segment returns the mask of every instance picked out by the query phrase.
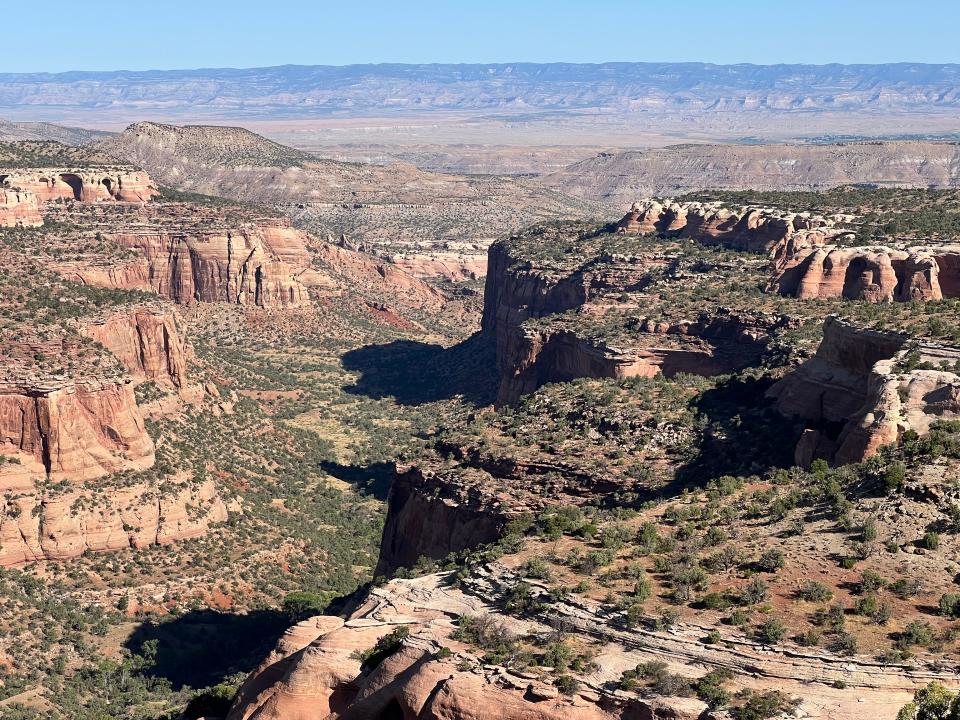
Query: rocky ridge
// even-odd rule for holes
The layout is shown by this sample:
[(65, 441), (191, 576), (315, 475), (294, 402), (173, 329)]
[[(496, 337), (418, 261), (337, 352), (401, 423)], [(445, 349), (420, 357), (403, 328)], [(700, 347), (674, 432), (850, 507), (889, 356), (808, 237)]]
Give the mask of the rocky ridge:
[(37, 197), (32, 192), (5, 188), (0, 188), (0, 227), (37, 227), (43, 225), (43, 219), (40, 213)]
[(690, 144), (643, 150), (601, 154), (545, 176), (542, 181), (551, 187), (577, 197), (604, 201), (613, 207), (624, 206), (640, 196), (667, 196), (700, 190), (818, 190), (844, 185), (873, 184), (884, 187), (954, 188), (960, 183), (960, 144), (946, 142), (900, 141), (821, 144), (708, 145)]

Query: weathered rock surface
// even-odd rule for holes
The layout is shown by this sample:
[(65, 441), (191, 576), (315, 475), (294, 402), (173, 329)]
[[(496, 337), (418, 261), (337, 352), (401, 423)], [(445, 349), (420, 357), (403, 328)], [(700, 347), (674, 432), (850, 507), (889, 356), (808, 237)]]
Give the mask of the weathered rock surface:
[(280, 219), (228, 229), (177, 231), (173, 229), (136, 229), (110, 234), (109, 238), (124, 247), (139, 251), (145, 258), (114, 264), (76, 262), (60, 263), (56, 270), (85, 284), (107, 287), (148, 290), (179, 303), (208, 302), (224, 302), (265, 307), (295, 307), (309, 304), (308, 280), (310, 259), (306, 249), (306, 236)]
[(3, 382), (0, 386), (0, 453), (19, 462), (0, 465), (0, 489), (32, 489), (35, 479), (45, 477), (53, 481), (84, 482), (119, 470), (144, 470), (154, 464), (154, 445), (145, 429), (143, 418), (134, 398), (133, 384), (129, 378), (109, 379), (88, 378), (79, 380), (68, 379), (27, 382)]
[(178, 540), (200, 537), (206, 533), (210, 525), (227, 520), (227, 510), (210, 479), (198, 484), (168, 480), (161, 484), (135, 483), (127, 486), (103, 488), (85, 487), (54, 494), (47, 492), (8, 493), (0, 502), (0, 566), (12, 566), (43, 559), (60, 560), (79, 556), (87, 551), (95, 552), (147, 547), (154, 544), (165, 545)]
[(835, 247), (826, 245), (819, 247), (801, 246), (778, 264), (770, 289), (783, 294), (803, 299), (834, 297), (875, 302), (893, 302), (924, 301), (960, 297), (960, 245), (946, 245), (900, 249), (882, 246), (864, 247)]
[(388, 512), (382, 536), (379, 559), (374, 576), (389, 576), (400, 567), (413, 567), (421, 557), (434, 560), (445, 558), (447, 555), (497, 540), (509, 519), (516, 511), (497, 503), (496, 499), (446, 481), (442, 476), (416, 466), (397, 468), (388, 499)]
[[(675, 704), (597, 696), (592, 687), (582, 695), (563, 696), (546, 685), (493, 668), (481, 666), (466, 647), (449, 637), (454, 630), (453, 617), (486, 609), (483, 601), (443, 585), (446, 580), (440, 576), (429, 576), (412, 581), (393, 581), (386, 588), (374, 590), (368, 600), (346, 621), (330, 617), (311, 618), (287, 632), (271, 655), (244, 683), (227, 720), (289, 720), (403, 717), (439, 720), (502, 718), (506, 720), (610, 720), (614, 718), (669, 717), (681, 720), (697, 718), (704, 707), (702, 703), (681, 699)], [(372, 647), (378, 639), (403, 624), (412, 631), (400, 649), (371, 671), (363, 671), (355, 653)], [(435, 654), (444, 645), (456, 650), (452, 656), (442, 659)]]
[(36, 195), (26, 190), (17, 190), (0, 187), (0, 227), (39, 227), (44, 223), (39, 211), (39, 205)]
[(837, 232), (834, 228), (834, 220), (815, 214), (786, 212), (770, 208), (745, 207), (733, 209), (718, 203), (659, 201), (652, 199), (645, 199), (635, 203), (617, 225), (619, 232), (642, 234), (657, 232), (688, 238), (704, 244), (721, 246), (749, 252), (782, 255), (792, 245), (815, 246), (820, 245)]
[[(315, 718), (429, 718), (435, 720), (560, 720), (566, 718), (597, 720), (652, 718), (683, 720), (715, 718), (698, 699), (665, 697), (649, 699), (611, 689), (623, 671), (652, 660), (667, 662), (670, 671), (693, 679), (716, 667), (731, 671), (738, 686), (756, 690), (774, 687), (800, 699), (799, 713), (835, 720), (891, 719), (916, 689), (934, 678), (955, 687), (955, 668), (922, 664), (911, 667), (883, 664), (866, 657), (838, 657), (828, 652), (784, 645), (768, 646), (733, 633), (721, 643), (707, 644), (700, 641), (709, 628), (679, 622), (668, 631), (630, 629), (610, 623), (610, 617), (591, 601), (572, 598), (550, 603), (549, 608), (520, 618), (498, 612), (505, 595), (522, 577), (496, 563), (460, 578), (455, 587), (449, 574), (427, 575), (411, 580), (396, 580), (372, 590), (364, 603), (346, 619), (317, 616), (295, 626), (281, 639), (273, 653), (246, 679), (228, 716), (228, 720), (304, 720)], [(481, 616), (490, 614), (513, 636), (550, 635), (560, 622), (579, 637), (601, 640), (595, 669), (581, 673), (581, 688), (566, 696), (535, 676), (493, 664), (482, 664), (478, 650), (453, 638), (456, 619), (463, 615)], [(354, 653), (372, 648), (377, 640), (403, 624), (411, 632), (398, 649), (373, 670), (364, 670)], [(534, 594), (547, 594), (543, 584), (527, 578)], [(446, 658), (436, 654), (442, 646), (452, 651)]]
[(148, 174), (128, 166), (60, 168), (51, 167), (35, 168), (0, 169), (0, 183), (31, 192), (41, 202), (61, 199), (88, 202), (109, 201), (132, 202), (147, 202), (159, 193)]
[[(905, 335), (856, 327), (830, 316), (824, 324), (823, 339), (815, 356), (769, 390), (783, 413), (804, 418), (812, 423), (797, 445), (796, 458), (797, 464), (808, 465), (814, 459), (821, 458), (839, 464), (857, 462), (873, 455), (883, 445), (897, 443), (908, 429), (924, 435), (936, 419), (952, 419), (960, 416), (960, 364), (960, 350), (926, 343), (910, 343)], [(918, 358), (913, 367), (906, 365), (910, 353), (916, 353)]]
[(81, 332), (105, 347), (121, 362), (136, 382), (145, 379), (178, 389), (183, 388), (186, 382), (186, 367), (187, 345), (177, 328), (174, 315), (168, 310), (161, 308), (136, 307), (109, 314), (100, 319), (83, 324)]

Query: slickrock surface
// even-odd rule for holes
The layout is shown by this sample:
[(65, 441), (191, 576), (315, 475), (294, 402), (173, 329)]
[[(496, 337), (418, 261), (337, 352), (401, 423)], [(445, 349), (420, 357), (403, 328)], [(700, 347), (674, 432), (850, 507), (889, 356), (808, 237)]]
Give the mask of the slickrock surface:
[(37, 197), (31, 192), (24, 190), (17, 190), (0, 187), (0, 227), (39, 227), (44, 223), (39, 210), (39, 203)]
[[(796, 451), (796, 463), (807, 467), (813, 459), (821, 458), (840, 464), (860, 461), (876, 453), (880, 446), (898, 442), (908, 429), (925, 434), (934, 420), (960, 418), (960, 350), (927, 343), (911, 343), (905, 335), (856, 327), (830, 316), (824, 323), (823, 338), (815, 356), (771, 388), (770, 393), (784, 414), (800, 416), (814, 423), (801, 438)], [(909, 362), (915, 353), (916, 363)]]
[[(547, 608), (522, 619), (500, 613), (496, 617), (513, 636), (550, 635), (560, 625), (601, 643), (594, 670), (585, 672), (580, 687), (568, 696), (560, 693), (534, 669), (523, 672), (479, 661), (481, 651), (451, 637), (462, 615), (482, 616), (493, 611), (521, 577), (496, 563), (461, 577), (459, 587), (451, 586), (451, 574), (428, 575), (412, 580), (396, 580), (372, 590), (366, 602), (346, 619), (318, 616), (291, 628), (265, 662), (246, 679), (227, 720), (306, 720), (310, 718), (412, 717), (440, 720), (505, 718), (510, 720), (644, 718), (702, 719), (728, 717), (722, 713), (711, 713), (699, 699), (664, 697), (648, 701), (610, 687), (624, 671), (649, 660), (665, 660), (672, 672), (695, 678), (713, 668), (732, 670), (737, 684), (755, 690), (773, 687), (800, 698), (799, 714), (826, 720), (891, 719), (917, 688), (934, 678), (956, 686), (955, 668), (920, 665), (910, 668), (783, 645), (766, 646), (732, 635), (724, 643), (702, 644), (705, 628), (681, 622), (668, 631), (627, 629), (601, 614), (593, 602), (570, 599), (549, 604)], [(411, 631), (399, 648), (372, 671), (365, 672), (353, 653), (371, 648), (377, 640), (403, 624)], [(537, 581), (527, 579), (535, 595), (544, 591)], [(437, 654), (442, 646), (452, 651), (447, 658)]]

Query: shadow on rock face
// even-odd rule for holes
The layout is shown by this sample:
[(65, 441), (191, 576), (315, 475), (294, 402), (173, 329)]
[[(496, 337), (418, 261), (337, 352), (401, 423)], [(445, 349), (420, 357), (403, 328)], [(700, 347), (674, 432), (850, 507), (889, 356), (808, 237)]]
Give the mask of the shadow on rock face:
[(458, 344), (446, 349), (439, 345), (406, 340), (400, 340), (385, 344), (365, 346), (345, 353), (342, 362), (347, 370), (360, 373), (360, 377), (354, 385), (347, 388), (348, 392), (375, 398), (394, 397), (399, 404), (416, 405), (459, 397), (476, 406), (490, 405), (495, 398), (497, 379), (495, 347), (478, 333)]
[[(235, 673), (249, 673), (266, 657), (290, 622), (286, 614), (276, 610), (258, 610), (243, 614), (239, 614), (202, 610), (187, 613), (165, 622), (142, 624), (125, 642), (124, 647), (132, 653), (147, 657), (154, 656), (154, 665), (145, 671), (146, 675), (169, 681), (175, 691), (187, 686), (197, 688), (217, 684)], [(155, 654), (150, 650), (155, 640)]]

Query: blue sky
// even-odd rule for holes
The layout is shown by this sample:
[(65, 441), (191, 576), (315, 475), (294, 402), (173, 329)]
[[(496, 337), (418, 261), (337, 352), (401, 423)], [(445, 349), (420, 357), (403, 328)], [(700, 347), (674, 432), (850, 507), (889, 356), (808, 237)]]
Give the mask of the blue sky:
[(658, 0), (579, 0), (388, 1), (232, 0), (130, 0), (118, 3), (53, 0), (15, 0), (4, 5), (5, 28), (0, 72), (220, 67), (248, 67), (285, 64), (344, 64), (368, 62), (661, 61), (702, 61), (719, 63), (960, 62), (960, 0)]

